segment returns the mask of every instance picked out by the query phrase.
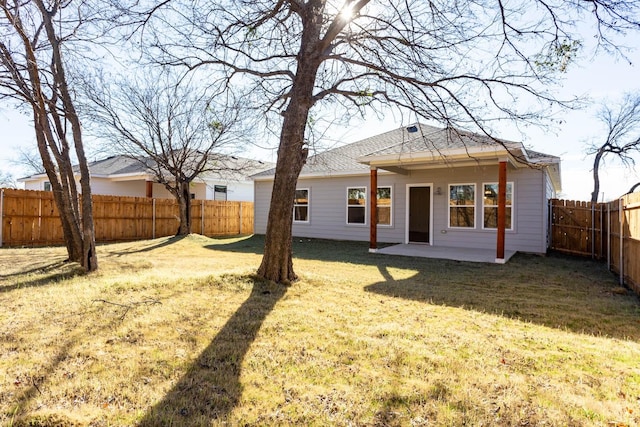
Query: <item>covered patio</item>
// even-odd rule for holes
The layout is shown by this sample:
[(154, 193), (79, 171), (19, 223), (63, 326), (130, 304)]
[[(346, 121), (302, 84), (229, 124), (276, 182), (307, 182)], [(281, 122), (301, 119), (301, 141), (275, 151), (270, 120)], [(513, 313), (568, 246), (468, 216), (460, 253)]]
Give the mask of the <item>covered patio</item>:
[(494, 250), (490, 249), (483, 249), (435, 246), (419, 244), (399, 244), (382, 248), (378, 248), (376, 253), (380, 254), (406, 256), (451, 260), (471, 262), (494, 263), (503, 263), (508, 261), (517, 252), (513, 251), (505, 250), (504, 255), (504, 260), (497, 261)]

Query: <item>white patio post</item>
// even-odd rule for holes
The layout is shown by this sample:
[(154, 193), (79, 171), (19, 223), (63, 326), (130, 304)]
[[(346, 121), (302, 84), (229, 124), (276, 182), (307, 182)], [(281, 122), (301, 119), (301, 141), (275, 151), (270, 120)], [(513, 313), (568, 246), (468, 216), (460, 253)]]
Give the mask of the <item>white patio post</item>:
[(497, 218), (497, 235), (496, 256), (495, 263), (505, 263), (505, 240), (506, 218), (506, 196), (507, 174), (507, 162), (502, 159), (499, 163), (498, 201)]
[(370, 243), (369, 252), (373, 253), (377, 252), (377, 168), (371, 166), (370, 175), (370, 239)]

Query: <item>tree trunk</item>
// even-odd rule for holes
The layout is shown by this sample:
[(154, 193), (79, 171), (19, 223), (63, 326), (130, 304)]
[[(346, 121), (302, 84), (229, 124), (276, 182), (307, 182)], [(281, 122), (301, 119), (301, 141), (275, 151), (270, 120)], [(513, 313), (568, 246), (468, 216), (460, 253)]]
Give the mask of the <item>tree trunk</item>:
[(191, 195), (189, 189), (190, 182), (183, 182), (179, 184), (177, 192), (178, 191), (179, 196), (177, 198), (179, 206), (180, 223), (179, 228), (176, 235), (179, 236), (187, 235), (191, 233)]
[(593, 191), (591, 194), (591, 202), (596, 203), (598, 199), (600, 183), (599, 182), (599, 165), (602, 158), (604, 154), (603, 147), (597, 153), (594, 160), (593, 172), (593, 176), (594, 184)]
[(319, 52), (323, 2), (308, 2), (306, 8), (306, 21), (302, 37), (296, 73), (290, 93), (289, 103), (283, 115), (284, 119), (280, 137), (276, 168), (268, 218), (263, 259), (257, 273), (260, 277), (286, 285), (297, 279), (292, 263), (292, 232), (293, 204), (298, 176), (306, 160), (308, 151), (305, 147), (304, 135), (310, 109), (313, 105), (313, 91), (318, 68), (321, 62), (321, 52)]

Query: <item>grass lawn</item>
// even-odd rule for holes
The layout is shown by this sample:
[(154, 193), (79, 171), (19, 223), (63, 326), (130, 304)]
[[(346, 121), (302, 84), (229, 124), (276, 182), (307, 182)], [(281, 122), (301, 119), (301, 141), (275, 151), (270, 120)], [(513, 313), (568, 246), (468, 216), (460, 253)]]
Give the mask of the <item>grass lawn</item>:
[(640, 302), (637, 296), (625, 292), (602, 264), (556, 256), (543, 257), (518, 254), (507, 265), (491, 265), (368, 254), (366, 243), (296, 239), (294, 267), (302, 279), (287, 288), (259, 281), (252, 274), (260, 262), (263, 240), (258, 236), (241, 239), (211, 239), (195, 235), (178, 238), (98, 246), (100, 271), (87, 275), (79, 274), (77, 266), (64, 264), (64, 248), (0, 249), (0, 425), (158, 426), (243, 425), (462, 426), (640, 426)]

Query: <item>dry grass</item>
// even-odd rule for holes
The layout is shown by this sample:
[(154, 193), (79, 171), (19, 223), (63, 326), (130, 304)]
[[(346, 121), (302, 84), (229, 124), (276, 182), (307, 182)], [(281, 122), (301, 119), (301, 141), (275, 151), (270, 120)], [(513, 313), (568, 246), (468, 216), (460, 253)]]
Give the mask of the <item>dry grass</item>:
[(100, 271), (86, 276), (64, 262), (63, 248), (0, 249), (0, 425), (107, 425), (365, 425), (372, 426), (459, 425), (632, 426), (640, 424), (640, 301), (624, 291), (602, 265), (570, 258), (518, 255), (505, 266), (368, 255), (366, 244), (309, 240), (295, 241), (296, 269), (303, 279), (286, 289), (254, 279), (252, 272), (260, 261), (261, 238), (217, 240), (192, 235), (183, 239), (166, 239), (99, 246)]

